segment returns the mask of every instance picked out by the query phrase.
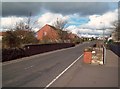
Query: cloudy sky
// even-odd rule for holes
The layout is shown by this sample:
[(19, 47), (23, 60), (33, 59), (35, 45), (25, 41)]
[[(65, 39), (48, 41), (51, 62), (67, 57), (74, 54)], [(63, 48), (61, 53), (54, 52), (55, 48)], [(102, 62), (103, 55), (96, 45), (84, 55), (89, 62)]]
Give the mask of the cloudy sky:
[(102, 36), (103, 30), (104, 28), (105, 30), (105, 34), (108, 35), (112, 32), (112, 29), (109, 28), (113, 28), (111, 24), (118, 19), (118, 3), (116, 2), (2, 2), (2, 8), (1, 25), (2, 29), (0, 29), (4, 31), (6, 30), (5, 27), (10, 27), (14, 26), (15, 23), (21, 20), (24, 20), (28, 15), (29, 17), (29, 13), (32, 13), (32, 21), (36, 21), (39, 26), (35, 26), (34, 29), (36, 31), (46, 24), (48, 24), (52, 25), (55, 20), (57, 20), (57, 18), (61, 18), (67, 21), (68, 22), (65, 27), (65, 30), (78, 34), (80, 36), (90, 36), (88, 37), (95, 36)]

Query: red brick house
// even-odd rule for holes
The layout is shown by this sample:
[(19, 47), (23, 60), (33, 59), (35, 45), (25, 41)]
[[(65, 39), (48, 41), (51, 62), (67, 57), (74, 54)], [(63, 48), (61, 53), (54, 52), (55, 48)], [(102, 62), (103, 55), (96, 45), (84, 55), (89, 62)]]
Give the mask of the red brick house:
[(73, 43), (78, 42), (76, 41), (80, 40), (80, 37), (75, 34), (71, 33), (68, 33), (67, 37), (70, 43), (72, 42)]
[[(46, 24), (46, 25), (41, 28), (41, 29), (37, 31), (37, 38), (39, 41), (43, 41), (46, 42), (44, 41), (49, 42), (66, 42), (64, 43), (68, 42), (67, 43), (72, 41), (76, 39), (80, 39), (79, 38), (76, 34), (70, 33), (69, 33), (66, 31), (62, 31), (62, 34), (60, 37), (59, 30), (54, 27), (50, 25)], [(62, 36), (62, 39), (61, 37)]]
[(70, 33), (68, 33), (68, 38), (71, 39), (79, 38), (76, 34)]
[(59, 35), (56, 28), (50, 25), (46, 24), (46, 25), (42, 27), (38, 32), (37, 30), (37, 39), (41, 41), (45, 40), (48, 41), (52, 42), (56, 42), (60, 39), (59, 36)]

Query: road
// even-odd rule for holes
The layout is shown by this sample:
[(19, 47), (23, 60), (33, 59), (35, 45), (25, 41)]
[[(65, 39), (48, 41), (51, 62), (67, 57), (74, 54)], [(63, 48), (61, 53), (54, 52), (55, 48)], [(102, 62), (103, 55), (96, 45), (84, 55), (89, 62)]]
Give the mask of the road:
[[(67, 48), (66, 50), (57, 51), (52, 53), (45, 53), (44, 55), (40, 54), (39, 54), (36, 56), (23, 58), (23, 61), (13, 62), (7, 64), (3, 63), (2, 70), (2, 83), (3, 87), (45, 87), (54, 79), (64, 70), (79, 57), (83, 54), (83, 52), (84, 48), (91, 45), (95, 43), (96, 42), (89, 42), (91, 43), (85, 42), (87, 43), (80, 44), (76, 46), (71, 48)], [(27, 59), (29, 60), (26, 60)]]

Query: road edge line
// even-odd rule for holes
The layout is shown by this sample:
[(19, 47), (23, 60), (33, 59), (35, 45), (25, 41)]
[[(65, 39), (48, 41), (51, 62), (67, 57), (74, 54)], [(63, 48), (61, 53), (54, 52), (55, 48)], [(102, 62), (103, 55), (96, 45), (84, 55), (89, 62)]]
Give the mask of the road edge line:
[(83, 54), (81, 55), (73, 62), (66, 68), (64, 69), (66, 70), (64, 70), (55, 78), (43, 89), (47, 89), (49, 87), (60, 77), (71, 67), (83, 56)]

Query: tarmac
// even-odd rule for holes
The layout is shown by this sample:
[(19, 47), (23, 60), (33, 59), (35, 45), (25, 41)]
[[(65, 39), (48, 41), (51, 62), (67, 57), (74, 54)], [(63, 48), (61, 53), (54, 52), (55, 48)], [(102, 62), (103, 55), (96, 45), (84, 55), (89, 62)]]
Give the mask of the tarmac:
[(106, 60), (104, 65), (87, 64), (83, 62), (83, 58), (81, 59), (69, 70), (61, 77), (50, 87), (118, 87), (118, 56), (111, 51), (109, 50), (107, 50), (106, 53)]

